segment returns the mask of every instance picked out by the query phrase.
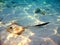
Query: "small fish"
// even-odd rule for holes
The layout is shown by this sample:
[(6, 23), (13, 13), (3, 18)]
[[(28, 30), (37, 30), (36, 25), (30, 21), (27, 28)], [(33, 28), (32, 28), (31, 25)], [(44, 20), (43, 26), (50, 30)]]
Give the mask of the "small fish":
[(49, 22), (47, 22), (45, 23), (32, 26), (27, 26), (25, 27), (21, 25), (19, 25), (16, 23), (12, 23), (12, 24), (8, 26), (6, 30), (11, 33), (18, 35), (22, 34), (25, 30), (26, 28), (30, 27), (34, 27), (39, 26), (37, 27), (43, 26), (49, 24)]
[(40, 8), (37, 8), (35, 11), (35, 13), (40, 13), (41, 12)]
[(45, 15), (46, 12), (41, 10), (40, 8), (37, 8), (35, 11), (36, 14), (40, 14), (38, 13)]

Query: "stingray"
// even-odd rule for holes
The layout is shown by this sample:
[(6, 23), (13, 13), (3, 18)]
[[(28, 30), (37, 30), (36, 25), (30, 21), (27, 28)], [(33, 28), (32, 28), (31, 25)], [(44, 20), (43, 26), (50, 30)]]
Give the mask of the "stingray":
[(13, 23), (6, 28), (7, 31), (14, 34), (18, 35), (22, 34), (25, 30), (26, 28), (33, 27), (39, 27), (49, 24), (51, 22), (47, 22), (45, 23), (36, 25), (30, 26), (23, 26), (16, 23)]

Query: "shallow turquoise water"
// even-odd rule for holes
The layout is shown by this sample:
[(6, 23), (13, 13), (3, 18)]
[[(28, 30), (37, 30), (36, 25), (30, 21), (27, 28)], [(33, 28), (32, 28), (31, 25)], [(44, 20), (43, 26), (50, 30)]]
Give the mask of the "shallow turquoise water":
[[(21, 25), (26, 26), (34, 25), (39, 24), (45, 22), (49, 22), (51, 23), (47, 25), (42, 27), (37, 28), (35, 27), (31, 27), (25, 31), (22, 35), (26, 37), (29, 37), (27, 38), (33, 40), (30, 42), (24, 43), (26, 44), (25, 45), (29, 44), (30, 45), (56, 45), (54, 44), (59, 45), (60, 45), (59, 41), (60, 43), (60, 0), (49, 0), (51, 1), (47, 0), (13, 0), (15, 1), (11, 0), (2, 0), (4, 1), (0, 1), (0, 18), (3, 18), (1, 22), (8, 24), (10, 22), (14, 21)], [(2, 45), (16, 45), (21, 41), (23, 40), (24, 42), (25, 38), (21, 39), (19, 35), (17, 38), (15, 38), (13, 37), (8, 40), (7, 39), (7, 38), (10, 33), (6, 32), (6, 28), (5, 30), (6, 25), (2, 26), (2, 24), (0, 27), (1, 39), (0, 39), (2, 43)], [(41, 14), (38, 14), (34, 13), (34, 12), (36, 8), (40, 8), (41, 10), (45, 12), (45, 15)], [(34, 34), (35, 35), (31, 36), (30, 32)], [(48, 43), (49, 40), (50, 44), (45, 44)], [(16, 44), (12, 44), (15, 42)], [(47, 39), (46, 40), (46, 41), (43, 40)], [(42, 41), (43, 44), (41, 44)], [(20, 44), (23, 45), (24, 45), (24, 44)], [(16, 42), (15, 41), (16, 39)], [(51, 41), (52, 40), (54, 41)]]

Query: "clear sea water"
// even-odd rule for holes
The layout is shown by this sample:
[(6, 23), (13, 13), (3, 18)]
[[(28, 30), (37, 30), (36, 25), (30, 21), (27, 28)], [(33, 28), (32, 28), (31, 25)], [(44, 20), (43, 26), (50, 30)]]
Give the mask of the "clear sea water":
[[(18, 23), (20, 25), (26, 26), (30, 26), (40, 24), (46, 22), (51, 22), (47, 25), (42, 27), (30, 27), (29, 29), (25, 29), (27, 30), (25, 31), (20, 35), (16, 37), (12, 36), (14, 37), (10, 37), (8, 36), (10, 36), (10, 32), (9, 34), (6, 30), (6, 25), (2, 26), (0, 23), (0, 38), (1, 36), (0, 41), (1, 45), (60, 45), (60, 0), (0, 0), (0, 20), (2, 17), (2, 20), (0, 22), (2, 22), (6, 24), (8, 24), (10, 22), (14, 21)], [(40, 8), (41, 10), (41, 11), (45, 12), (45, 15), (39, 13), (39, 14), (34, 13), (34, 11), (37, 9), (35, 8)], [(8, 37), (10, 38), (8, 40)]]

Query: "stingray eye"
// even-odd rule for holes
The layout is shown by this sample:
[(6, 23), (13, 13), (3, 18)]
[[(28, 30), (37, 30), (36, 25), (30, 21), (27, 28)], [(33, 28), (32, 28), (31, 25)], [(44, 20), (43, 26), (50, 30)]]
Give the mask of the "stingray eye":
[(13, 29), (11, 26), (10, 29)]

